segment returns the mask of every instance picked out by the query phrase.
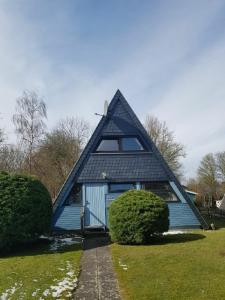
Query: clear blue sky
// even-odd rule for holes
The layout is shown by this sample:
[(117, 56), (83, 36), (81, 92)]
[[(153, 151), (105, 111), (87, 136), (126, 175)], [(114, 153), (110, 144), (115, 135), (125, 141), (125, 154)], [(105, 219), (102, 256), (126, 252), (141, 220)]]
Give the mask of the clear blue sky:
[(68, 116), (80, 116), (89, 121), (94, 127), (99, 119), (93, 113), (102, 111), (105, 98), (110, 100), (115, 92), (119, 88), (142, 121), (147, 113), (156, 115), (160, 120), (165, 120), (177, 139), (184, 144), (188, 155), (183, 161), (187, 178), (194, 175), (202, 156), (207, 153), (225, 150), (225, 1), (214, 0), (182, 1), (120, 1), (90, 1), (80, 0), (55, 1), (40, 0), (14, 1), (0, 0), (0, 127), (4, 127), (11, 141), (15, 140), (11, 119), (15, 105), (15, 99), (22, 94), (23, 89), (36, 89), (44, 97), (48, 107), (48, 125), (50, 129), (61, 118)]

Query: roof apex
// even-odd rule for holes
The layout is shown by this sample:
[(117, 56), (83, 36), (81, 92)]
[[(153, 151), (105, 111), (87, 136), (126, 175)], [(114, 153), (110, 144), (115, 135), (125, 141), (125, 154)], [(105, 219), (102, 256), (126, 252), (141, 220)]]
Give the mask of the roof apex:
[(113, 102), (118, 101), (116, 100), (126, 101), (126, 100), (122, 93), (118, 88), (112, 99), (110, 103), (111, 104)]
[(128, 110), (128, 112), (132, 109), (127, 101), (120, 90), (118, 88), (117, 90), (109, 104), (108, 110), (111, 114), (113, 110), (114, 112), (116, 105), (117, 107), (118, 102), (122, 103), (126, 110)]
[(114, 100), (115, 97), (118, 98), (122, 96), (124, 99), (124, 97), (122, 93), (118, 88), (113, 98)]

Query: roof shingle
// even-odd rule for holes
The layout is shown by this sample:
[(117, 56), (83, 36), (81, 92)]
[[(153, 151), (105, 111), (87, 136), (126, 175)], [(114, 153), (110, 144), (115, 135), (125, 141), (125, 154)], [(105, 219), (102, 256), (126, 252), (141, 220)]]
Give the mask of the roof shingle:
[(169, 179), (165, 172), (160, 163), (154, 155), (150, 153), (135, 153), (131, 154), (91, 154), (89, 158), (86, 162), (81, 172), (78, 177), (78, 182), (95, 182), (104, 181), (102, 175), (103, 172), (106, 173), (106, 180), (119, 182), (126, 181), (146, 181), (169, 180)]

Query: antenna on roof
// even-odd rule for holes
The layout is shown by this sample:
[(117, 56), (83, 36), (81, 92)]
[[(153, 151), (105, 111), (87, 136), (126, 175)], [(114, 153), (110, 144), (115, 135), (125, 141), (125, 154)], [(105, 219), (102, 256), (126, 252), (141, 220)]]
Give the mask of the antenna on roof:
[(107, 99), (104, 103), (104, 111), (103, 115), (98, 113), (95, 113), (95, 115), (102, 116), (106, 116), (107, 114), (108, 108), (108, 104)]
[(104, 116), (108, 115), (107, 114), (108, 108), (108, 102), (107, 99), (104, 103)]

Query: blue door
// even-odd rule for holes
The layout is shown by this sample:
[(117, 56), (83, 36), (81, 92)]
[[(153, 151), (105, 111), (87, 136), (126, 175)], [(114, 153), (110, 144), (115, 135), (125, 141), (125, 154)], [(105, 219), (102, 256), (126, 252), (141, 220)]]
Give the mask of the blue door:
[(106, 226), (105, 207), (105, 197), (107, 189), (107, 185), (105, 184), (85, 184), (85, 226)]

